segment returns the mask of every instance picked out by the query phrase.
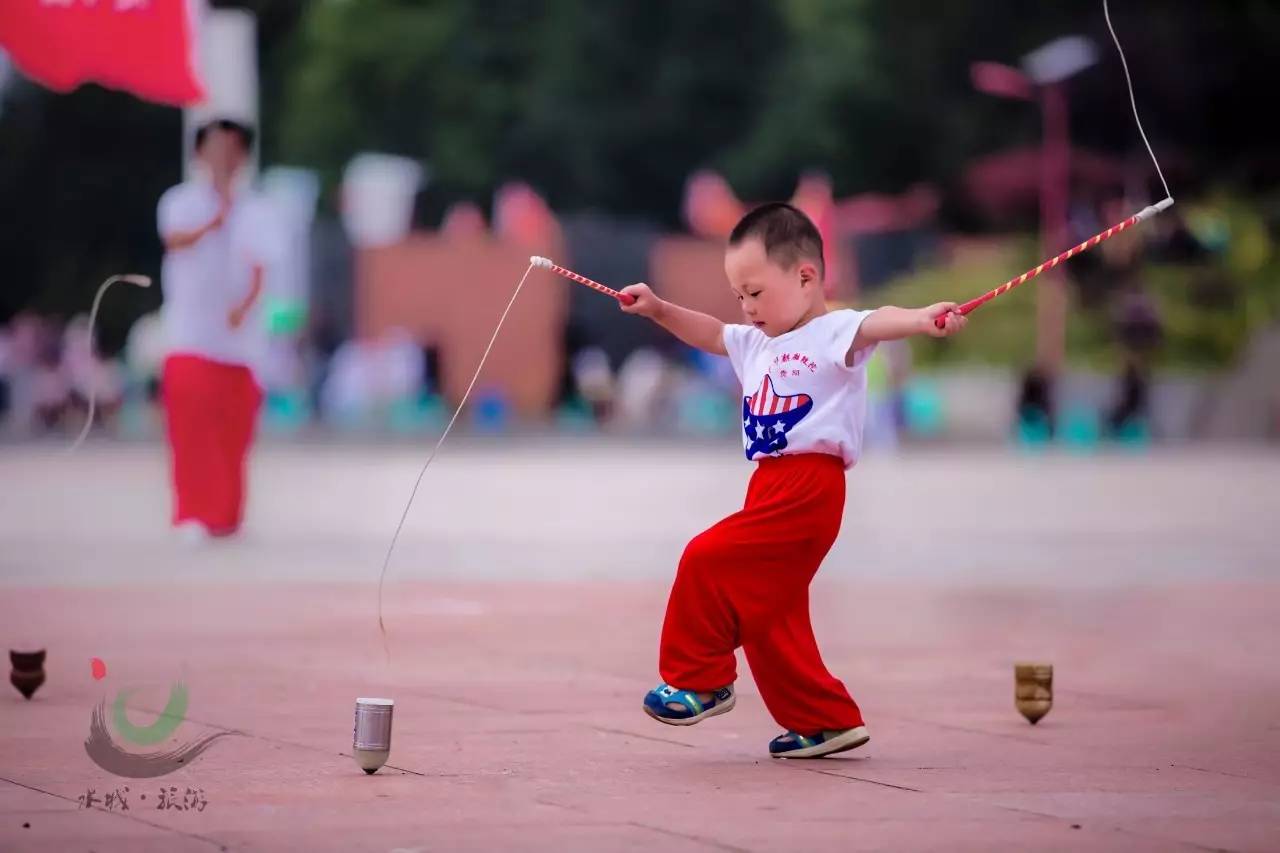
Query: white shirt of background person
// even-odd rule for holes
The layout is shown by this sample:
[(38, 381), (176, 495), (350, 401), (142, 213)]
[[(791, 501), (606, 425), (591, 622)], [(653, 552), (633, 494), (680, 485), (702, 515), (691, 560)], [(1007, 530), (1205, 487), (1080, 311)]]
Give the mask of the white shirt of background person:
[(266, 199), (244, 185), (236, 186), (236, 176), (246, 159), (247, 145), (237, 153), (235, 135), (225, 133), (208, 137), (198, 153), (197, 176), (166, 191), (158, 205), (158, 227), (166, 248), (160, 279), (164, 297), (162, 312), (168, 353), (199, 356), (218, 363), (246, 366), (259, 373), (267, 344), (263, 308), (271, 268), (277, 264), (285, 247), (271, 206)]

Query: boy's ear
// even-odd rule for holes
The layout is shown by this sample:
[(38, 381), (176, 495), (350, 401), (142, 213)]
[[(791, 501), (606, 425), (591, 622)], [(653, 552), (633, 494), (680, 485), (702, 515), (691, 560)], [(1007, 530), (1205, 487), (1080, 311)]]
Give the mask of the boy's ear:
[(818, 274), (816, 265), (809, 261), (801, 261), (798, 266), (798, 272), (802, 286), (818, 283)]

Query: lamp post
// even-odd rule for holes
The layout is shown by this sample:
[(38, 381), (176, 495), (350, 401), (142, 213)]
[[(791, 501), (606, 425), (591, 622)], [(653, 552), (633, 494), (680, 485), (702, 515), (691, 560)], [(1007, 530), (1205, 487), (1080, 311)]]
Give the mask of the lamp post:
[[(1066, 80), (1097, 62), (1097, 51), (1092, 42), (1081, 36), (1068, 36), (1049, 42), (1024, 57), (1020, 69), (998, 63), (980, 62), (971, 66), (971, 78), (976, 90), (999, 97), (1040, 101), (1043, 128), (1040, 185), (1040, 211), (1042, 254), (1048, 258), (1066, 248), (1070, 179), (1069, 111), (1065, 87)], [(1038, 368), (1051, 378), (1059, 374), (1065, 353), (1066, 295), (1064, 283), (1059, 270), (1054, 270), (1037, 286), (1037, 327), (1036, 360)]]

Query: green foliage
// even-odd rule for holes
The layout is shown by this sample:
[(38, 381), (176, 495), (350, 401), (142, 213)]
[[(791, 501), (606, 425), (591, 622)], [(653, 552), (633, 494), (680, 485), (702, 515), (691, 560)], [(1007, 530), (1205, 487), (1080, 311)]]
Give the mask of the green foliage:
[[(1144, 263), (1138, 281), (1152, 297), (1163, 329), (1163, 341), (1157, 353), (1157, 363), (1166, 368), (1197, 371), (1226, 368), (1235, 362), (1255, 332), (1280, 320), (1280, 261), (1255, 206), (1233, 196), (1217, 195), (1208, 203), (1183, 210), (1198, 237), (1215, 249), (1197, 263)], [(913, 340), (913, 353), (922, 367), (954, 364), (1029, 365), (1034, 355), (1036, 290), (1043, 282), (1035, 279), (975, 310), (965, 334), (945, 341)], [(964, 301), (987, 291), (1039, 262), (1037, 241), (1025, 236), (943, 266), (934, 266), (896, 280), (867, 299), (876, 304), (925, 305), (940, 301)], [(1106, 370), (1115, 369), (1121, 358), (1110, 316), (1111, 301), (1103, 298), (1097, 306), (1083, 307), (1073, 290), (1067, 330), (1067, 358), (1071, 364)]]
[[(912, 340), (914, 362), (924, 367), (966, 363), (989, 365), (1029, 364), (1033, 357), (1035, 337), (1035, 284), (1030, 282), (976, 309), (964, 334), (944, 340), (921, 338)], [(904, 306), (921, 306), (943, 301), (961, 302), (990, 290), (1034, 263), (1036, 243), (1033, 239), (1023, 239), (995, 245), (950, 264), (930, 267), (899, 279), (867, 296), (862, 307), (889, 304)]]
[(743, 133), (752, 119), (776, 45), (777, 22), (764, 0), (738, 2), (729, 18), (724, 4), (709, 1), (600, 4), (562, 0), (537, 5), (511, 0), (425, 4), (385, 0), (332, 0), (311, 5), (300, 30), (300, 59), (289, 74), (287, 106), (279, 121), (284, 157), (320, 167), (331, 183), (353, 152), (377, 149), (422, 160), (440, 185), (481, 200), (502, 180), (517, 176), (536, 183), (558, 205), (647, 212), (673, 219), (685, 176)]
[[(51, 97), (32, 84), (20, 82), (9, 91), (0, 123), (0, 253), (6, 277), (0, 288), (0, 322), (25, 307), (47, 314), (87, 312), (94, 290), (108, 276), (124, 271), (158, 275), (159, 253), (155, 211), (160, 194), (179, 179), (179, 113), (91, 85), (68, 95)], [(145, 306), (153, 306), (160, 300), (154, 289), (118, 288), (102, 306), (100, 339), (110, 350), (120, 346), (129, 325)]]

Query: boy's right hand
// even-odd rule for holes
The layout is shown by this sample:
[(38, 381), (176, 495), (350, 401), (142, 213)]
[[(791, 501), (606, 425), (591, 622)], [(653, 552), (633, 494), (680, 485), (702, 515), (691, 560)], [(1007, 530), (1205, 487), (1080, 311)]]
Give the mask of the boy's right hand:
[(222, 228), (226, 222), (229, 211), (229, 207), (226, 203), (222, 203), (219, 208), (213, 219), (197, 232), (196, 241)]
[(214, 218), (208, 225), (208, 230), (216, 230), (224, 225), (229, 214), (231, 205), (229, 199), (220, 199), (218, 209)]
[(628, 306), (619, 302), (622, 312), (642, 316), (654, 320), (664, 302), (655, 295), (647, 284), (639, 283), (624, 288), (619, 292), (633, 298), (634, 302)]

